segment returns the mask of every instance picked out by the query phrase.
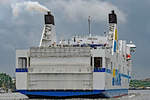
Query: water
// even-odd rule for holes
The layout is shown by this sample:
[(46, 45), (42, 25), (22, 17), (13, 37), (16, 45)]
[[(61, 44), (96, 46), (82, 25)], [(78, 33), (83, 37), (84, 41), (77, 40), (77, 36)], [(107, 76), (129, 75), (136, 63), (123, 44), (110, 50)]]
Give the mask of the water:
[[(129, 95), (118, 98), (102, 99), (79, 99), (81, 98), (77, 99), (66, 99), (69, 100), (150, 100), (150, 90), (129, 90)], [(30, 99), (33, 100), (53, 100), (51, 99)]]

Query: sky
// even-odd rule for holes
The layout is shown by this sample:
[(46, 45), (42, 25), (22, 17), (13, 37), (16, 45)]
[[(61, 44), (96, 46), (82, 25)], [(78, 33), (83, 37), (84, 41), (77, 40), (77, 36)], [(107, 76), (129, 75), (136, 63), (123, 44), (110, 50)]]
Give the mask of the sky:
[[(88, 23), (87, 19), (90, 15), (92, 19), (91, 28), (92, 34), (98, 35), (102, 35), (108, 28), (108, 24), (107, 15), (111, 10), (115, 10), (118, 16), (118, 31), (119, 39), (127, 40), (129, 42), (131, 39), (136, 46), (137, 46), (136, 53), (133, 57), (133, 66), (132, 70), (133, 74), (133, 78), (137, 79), (150, 78), (150, 64), (149, 66), (150, 47), (149, 42), (150, 44), (150, 11), (149, 13), (150, 5), (150, 0), (138, 0), (140, 1), (134, 0), (29, 0), (0, 0), (0, 45), (1, 49), (0, 50), (0, 72), (5, 72), (12, 76), (15, 76), (15, 55), (16, 49), (26, 49), (32, 46), (38, 46), (39, 44), (44, 23), (43, 16), (46, 12), (44, 11), (35, 10), (38, 8), (33, 8), (32, 6), (27, 6), (27, 3), (31, 2), (35, 2), (44, 6), (50, 10), (55, 17), (56, 30), (56, 34), (58, 39), (67, 39), (72, 36), (77, 34), (86, 35), (88, 34)], [(30, 7), (33, 9), (28, 8)]]

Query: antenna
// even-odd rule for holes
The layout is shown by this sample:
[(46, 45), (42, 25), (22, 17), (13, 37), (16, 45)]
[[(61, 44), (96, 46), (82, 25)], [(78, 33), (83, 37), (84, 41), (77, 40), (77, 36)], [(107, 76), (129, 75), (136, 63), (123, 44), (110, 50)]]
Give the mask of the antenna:
[(89, 34), (91, 38), (91, 16), (89, 16), (88, 19), (89, 30)]

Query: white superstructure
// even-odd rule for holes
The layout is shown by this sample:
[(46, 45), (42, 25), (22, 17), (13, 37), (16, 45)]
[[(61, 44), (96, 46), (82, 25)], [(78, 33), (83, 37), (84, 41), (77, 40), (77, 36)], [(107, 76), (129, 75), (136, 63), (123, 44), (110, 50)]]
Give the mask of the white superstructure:
[(44, 29), (39, 47), (32, 47), (27, 50), (16, 50), (16, 85), (17, 91), (27, 95), (31, 98), (37, 98), (35, 97), (46, 98), (57, 98), (80, 97), (90, 98), (105, 97), (111, 97), (120, 96), (124, 95), (128, 93), (129, 83), (131, 77), (132, 55), (135, 51), (136, 46), (132, 42), (128, 43), (123, 40), (118, 40), (117, 27), (117, 17), (113, 10), (109, 17), (109, 32), (104, 36), (94, 36), (92, 35), (83, 37), (75, 36), (69, 41), (62, 41), (56, 45), (56, 35), (54, 27), (54, 18), (49, 12), (45, 19), (45, 24)]

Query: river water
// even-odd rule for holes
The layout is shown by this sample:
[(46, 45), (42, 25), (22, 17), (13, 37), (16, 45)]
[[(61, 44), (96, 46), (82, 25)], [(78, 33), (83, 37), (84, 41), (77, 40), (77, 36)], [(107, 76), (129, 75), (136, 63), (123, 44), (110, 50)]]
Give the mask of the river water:
[[(69, 100), (150, 100), (150, 90), (129, 90), (129, 95), (118, 98), (102, 99), (79, 99), (81, 98), (77, 99), (66, 99)], [(29, 99), (32, 100), (53, 100), (51, 99)]]

